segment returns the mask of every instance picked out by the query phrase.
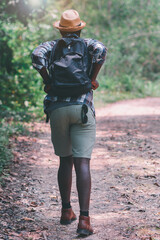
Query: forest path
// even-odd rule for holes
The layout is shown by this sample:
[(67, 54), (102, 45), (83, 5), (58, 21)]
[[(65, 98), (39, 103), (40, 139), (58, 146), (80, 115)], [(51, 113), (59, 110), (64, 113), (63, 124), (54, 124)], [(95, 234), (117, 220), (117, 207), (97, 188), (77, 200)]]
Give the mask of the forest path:
[[(139, 99), (123, 101), (111, 104), (97, 110), (97, 139), (91, 162), (92, 186), (91, 203), (90, 212), (92, 225), (94, 229), (94, 234), (86, 238), (89, 240), (120, 240), (124, 239), (135, 240), (160, 240), (160, 98), (148, 98), (144, 99)], [(5, 185), (0, 191), (0, 239), (11, 240), (68, 240), (79, 239), (76, 234), (77, 220), (68, 226), (63, 226), (59, 224), (61, 204), (58, 189), (57, 180), (58, 158), (53, 153), (53, 148), (50, 139), (50, 133), (49, 124), (41, 123), (35, 123), (31, 126), (32, 132), (31, 136), (26, 136), (16, 137), (13, 141), (15, 146), (14, 159), (9, 177), (4, 175)], [(79, 216), (79, 211), (75, 180), (75, 174), (73, 170), (72, 205), (75, 212)]]

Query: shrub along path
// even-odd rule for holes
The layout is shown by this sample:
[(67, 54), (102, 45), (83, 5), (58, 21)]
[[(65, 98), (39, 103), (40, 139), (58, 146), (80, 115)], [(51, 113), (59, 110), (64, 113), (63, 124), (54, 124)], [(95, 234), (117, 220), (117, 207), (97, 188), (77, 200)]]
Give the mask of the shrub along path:
[[(160, 98), (147, 98), (117, 102), (97, 110), (97, 139), (91, 163), (92, 181), (92, 185), (91, 206), (90, 210), (91, 220), (95, 233), (87, 238), (89, 240), (120, 240), (124, 239), (135, 240), (160, 240)], [(58, 159), (53, 153), (50, 137), (49, 124), (41, 123), (35, 123), (31, 128), (31, 134), (29, 137), (23, 136), (12, 139), (15, 146), (14, 155), (14, 161), (11, 167), (10, 176), (3, 175), (5, 185), (0, 188), (0, 239), (19, 240), (27, 239), (40, 240), (42, 239), (47, 240), (69, 240), (77, 239), (76, 233), (77, 221), (68, 226), (61, 226), (59, 223), (61, 205), (57, 183), (57, 177)], [(79, 215), (77, 196), (75, 185), (75, 173), (73, 172), (72, 206), (77, 215)]]

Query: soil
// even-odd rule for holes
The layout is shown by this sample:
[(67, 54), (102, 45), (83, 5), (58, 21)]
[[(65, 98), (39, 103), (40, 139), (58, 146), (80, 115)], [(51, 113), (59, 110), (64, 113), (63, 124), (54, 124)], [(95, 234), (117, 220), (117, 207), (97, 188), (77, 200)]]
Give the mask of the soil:
[[(94, 229), (94, 234), (86, 238), (89, 240), (120, 240), (124, 239), (135, 240), (160, 240), (160, 98), (148, 98), (144, 99), (139, 99), (123, 101), (107, 105), (96, 110), (97, 116), (97, 140), (93, 153), (91, 163), (92, 185), (91, 203), (90, 210), (91, 222)], [(10, 167), (9, 175), (6, 170), (3, 174), (3, 184), (0, 188), (0, 239), (11, 240), (68, 240), (81, 239), (76, 235), (77, 221), (68, 226), (63, 226), (59, 224), (61, 205), (57, 182), (58, 157), (54, 155), (53, 148), (50, 139), (50, 131), (49, 124), (36, 122), (30, 126), (31, 132), (30, 136), (18, 136), (11, 140), (14, 147), (14, 160)], [(78, 218), (79, 210), (74, 171), (73, 172), (72, 206)]]

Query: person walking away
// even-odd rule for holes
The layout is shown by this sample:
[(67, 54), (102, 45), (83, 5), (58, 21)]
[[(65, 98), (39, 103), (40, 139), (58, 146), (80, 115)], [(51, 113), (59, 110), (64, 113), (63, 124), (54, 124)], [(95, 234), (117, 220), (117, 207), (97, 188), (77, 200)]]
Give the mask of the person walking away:
[(72, 209), (71, 202), (72, 169), (74, 164), (76, 175), (76, 184), (78, 195), (80, 211), (77, 233), (80, 235), (87, 236), (94, 233), (90, 223), (89, 211), (91, 187), (90, 160), (95, 141), (96, 126), (95, 117), (95, 112), (93, 100), (93, 91), (100, 87), (96, 78), (105, 60), (107, 49), (102, 43), (94, 39), (84, 39), (80, 38), (81, 30), (85, 27), (86, 23), (80, 19), (79, 13), (76, 10), (70, 9), (63, 12), (59, 21), (57, 21), (52, 25), (60, 31), (61, 37), (62, 38), (42, 43), (32, 52), (32, 63), (34, 68), (39, 72), (43, 79), (45, 85), (44, 90), (47, 94), (44, 100), (44, 111), (49, 115), (51, 131), (51, 137), (55, 152), (59, 156), (60, 162), (58, 173), (58, 182), (62, 205), (60, 223), (66, 225), (77, 219)]

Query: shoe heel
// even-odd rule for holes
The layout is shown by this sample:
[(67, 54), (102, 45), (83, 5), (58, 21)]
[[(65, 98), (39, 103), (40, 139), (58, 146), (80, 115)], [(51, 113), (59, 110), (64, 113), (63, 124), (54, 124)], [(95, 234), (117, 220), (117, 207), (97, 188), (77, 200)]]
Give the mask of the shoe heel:
[(72, 221), (70, 220), (62, 220), (61, 219), (60, 224), (65, 225), (71, 224)]
[(70, 220), (60, 220), (60, 224), (65, 225), (71, 224), (71, 223), (77, 219), (78, 218), (74, 218)]
[(77, 233), (82, 236), (88, 236), (92, 234), (94, 234), (88, 230), (84, 229), (77, 229)]

